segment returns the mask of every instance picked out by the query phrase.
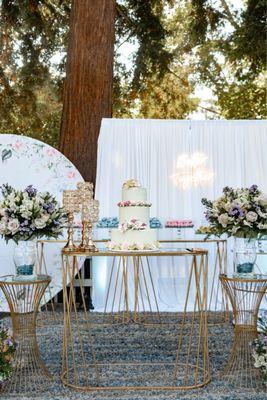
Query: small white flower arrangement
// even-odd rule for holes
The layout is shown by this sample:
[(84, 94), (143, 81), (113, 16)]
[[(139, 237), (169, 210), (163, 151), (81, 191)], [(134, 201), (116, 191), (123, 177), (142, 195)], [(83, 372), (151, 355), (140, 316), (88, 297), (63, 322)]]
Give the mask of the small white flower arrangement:
[(214, 234), (219, 236), (223, 234), (243, 238), (257, 238), (267, 235), (267, 195), (264, 195), (255, 184), (248, 188), (240, 188), (234, 189), (226, 186), (223, 190), (223, 195), (214, 201), (211, 201), (205, 198), (201, 200), (206, 209), (205, 215), (209, 225), (208, 230), (207, 228), (208, 235)]
[(151, 207), (152, 203), (144, 202), (143, 201), (137, 202), (126, 201), (122, 201), (117, 204), (119, 208), (120, 207), (133, 207), (137, 206), (146, 207)]
[(24, 190), (17, 190), (6, 184), (1, 187), (2, 193), (2, 198), (0, 201), (0, 234), (7, 242), (11, 239), (17, 243), (22, 240), (25, 241), (43, 237), (51, 237), (56, 238), (61, 234), (62, 228), (66, 220), (66, 215), (62, 207), (60, 207), (56, 199), (49, 192), (39, 192), (30, 185)]
[(0, 327), (0, 388), (2, 383), (9, 379), (13, 371), (13, 367), (12, 363), (14, 355), (16, 349), (16, 345), (13, 338), (7, 329)]
[(121, 224), (119, 228), (121, 232), (125, 232), (129, 230), (143, 230), (147, 228), (147, 224), (145, 223), (140, 223), (140, 221), (136, 219), (132, 219), (128, 222), (125, 222)]
[(260, 317), (258, 321), (258, 328), (260, 328), (261, 333), (259, 336), (259, 338), (254, 340), (251, 344), (252, 352), (252, 356), (254, 360), (254, 364), (255, 368), (259, 369), (261, 373), (263, 381), (267, 387), (267, 321), (266, 317)]
[(108, 242), (107, 247), (110, 250), (117, 251), (115, 250), (122, 251), (140, 251), (144, 250), (145, 251), (158, 250), (160, 246), (159, 242), (151, 243), (140, 243), (142, 242), (132, 243), (124, 242), (120, 243), (112, 242)]
[(138, 181), (134, 179), (130, 179), (123, 183), (123, 189), (127, 189), (135, 187), (140, 187), (140, 185)]

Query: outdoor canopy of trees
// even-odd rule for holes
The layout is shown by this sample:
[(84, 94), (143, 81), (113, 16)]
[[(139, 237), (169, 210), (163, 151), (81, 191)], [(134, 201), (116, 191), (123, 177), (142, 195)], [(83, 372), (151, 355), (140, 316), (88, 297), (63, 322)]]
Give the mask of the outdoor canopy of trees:
[[(184, 119), (201, 108), (208, 118), (245, 119), (266, 118), (266, 93), (265, 86), (266, 42), (265, 37), (266, 7), (265, 0), (240, 0), (241, 7), (235, 8), (231, 0), (117, 0), (115, 28), (116, 32), (113, 89), (113, 117), (169, 118)], [(32, 136), (56, 146), (58, 145), (62, 104), (62, 96), (66, 59), (66, 51), (69, 28), (71, 0), (1, 0), (0, 5), (1, 9), (0, 22), (1, 27), (0, 38), (0, 133), (20, 133)], [(203, 105), (198, 95), (200, 88), (210, 88), (210, 100)], [(126, 50), (129, 54), (127, 60), (124, 54)]]

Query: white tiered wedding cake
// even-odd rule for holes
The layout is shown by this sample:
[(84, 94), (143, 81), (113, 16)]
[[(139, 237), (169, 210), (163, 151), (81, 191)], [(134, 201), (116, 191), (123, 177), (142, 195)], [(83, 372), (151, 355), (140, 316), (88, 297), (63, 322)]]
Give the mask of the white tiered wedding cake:
[(108, 245), (109, 249), (114, 250), (156, 250), (159, 246), (157, 240), (157, 229), (150, 229), (149, 223), (150, 217), (149, 209), (152, 204), (147, 202), (147, 191), (139, 185), (137, 181), (133, 180), (129, 180), (123, 184), (122, 193), (122, 201), (118, 203), (119, 211), (119, 229), (112, 229), (111, 236), (111, 241)]

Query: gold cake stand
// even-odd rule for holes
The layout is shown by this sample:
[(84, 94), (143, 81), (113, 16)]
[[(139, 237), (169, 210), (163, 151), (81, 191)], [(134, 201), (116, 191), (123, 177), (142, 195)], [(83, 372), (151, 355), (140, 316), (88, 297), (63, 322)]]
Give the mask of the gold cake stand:
[(4, 386), (4, 391), (11, 394), (24, 394), (46, 390), (51, 384), (51, 376), (44, 364), (40, 356), (36, 335), (36, 321), (39, 305), (42, 297), (47, 287), (51, 280), (50, 276), (40, 275), (30, 280), (22, 280), (14, 276), (0, 277), (0, 287), (4, 293), (10, 309), (13, 331), (13, 335), (16, 345), (16, 350), (14, 356), (14, 363), (13, 372), (10, 380)]
[(267, 276), (260, 275), (256, 275), (250, 278), (243, 278), (235, 276), (220, 275), (220, 279), (228, 295), (233, 308), (234, 326), (234, 339), (231, 354), (227, 365), (223, 373), (223, 378), (235, 384), (235, 386), (246, 387), (257, 387), (262, 386), (259, 370), (255, 368), (251, 352), (250, 342), (258, 337), (257, 328), (258, 311), (263, 297), (267, 289)]
[[(71, 254), (62, 252), (62, 274), (64, 297), (64, 326), (62, 368), (62, 373), (61, 377), (64, 384), (70, 387), (86, 391), (95, 390), (135, 390), (150, 389), (161, 390), (166, 389), (181, 390), (201, 387), (208, 383), (211, 379), (208, 353), (207, 310), (207, 275), (208, 263), (207, 250), (201, 249), (194, 249), (190, 251), (179, 249), (167, 249), (154, 252), (145, 251), (139, 252), (115, 252), (100, 250), (96, 253), (76, 252)], [(157, 302), (156, 292), (153, 288), (153, 281), (150, 275), (148, 265), (143, 263), (143, 259), (151, 257), (183, 257), (189, 260), (186, 287), (186, 295), (183, 301), (183, 310), (180, 314), (174, 333), (174, 342), (171, 353), (166, 355), (159, 342), (159, 353), (155, 350), (159, 332), (155, 325), (145, 325), (140, 318), (146, 311), (150, 312), (148, 297)], [(120, 324), (96, 325), (92, 323), (91, 315), (86, 308), (86, 304), (83, 294), (83, 284), (80, 276), (79, 265), (80, 258), (103, 256), (117, 258), (120, 264), (115, 274), (115, 284), (116, 288), (110, 298), (110, 286), (106, 297), (113, 300), (114, 292), (121, 298), (121, 308), (113, 310)], [(122, 350), (123, 344), (123, 333), (119, 333), (119, 339), (115, 336), (118, 326), (123, 329), (128, 337), (142, 329), (141, 339), (145, 341), (143, 347), (134, 340), (131, 346), (127, 343), (124, 354)], [(85, 312), (79, 312), (76, 304), (74, 280), (78, 280)], [(112, 353), (116, 360), (110, 361), (109, 356), (109, 351), (101, 351), (102, 347), (98, 340), (101, 334), (112, 348)], [(166, 334), (170, 337), (166, 330), (166, 325), (160, 323), (160, 313), (156, 308), (157, 323), (161, 330), (162, 340), (166, 339)], [(152, 336), (152, 348), (156, 362), (151, 362), (151, 356), (148, 352), (149, 345), (146, 333), (147, 328)], [(133, 296), (133, 310), (129, 306), (129, 295)], [(189, 301), (194, 304), (193, 309), (189, 311)], [(129, 289), (132, 278), (133, 294)], [(145, 284), (144, 276), (148, 277)], [(110, 268), (115, 268), (113, 262)], [(146, 304), (143, 296), (147, 297)]]

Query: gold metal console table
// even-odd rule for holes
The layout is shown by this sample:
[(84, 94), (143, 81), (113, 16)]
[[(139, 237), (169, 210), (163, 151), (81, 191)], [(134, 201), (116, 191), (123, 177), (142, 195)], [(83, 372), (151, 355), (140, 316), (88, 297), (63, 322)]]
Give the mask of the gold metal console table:
[[(184, 250), (180, 249), (165, 249), (154, 252), (147, 251), (133, 252), (129, 251), (117, 252), (101, 250), (97, 253), (62, 253), (62, 273), (64, 296), (64, 325), (62, 371), (61, 377), (64, 384), (70, 387), (86, 391), (95, 390), (140, 390), (144, 389), (163, 390), (182, 390), (195, 388), (203, 386), (210, 381), (210, 374), (206, 309), (207, 291), (207, 273), (208, 265), (207, 250), (201, 249)], [(190, 260), (186, 282), (186, 295), (184, 299), (183, 310), (180, 314), (177, 324), (168, 328), (160, 322), (156, 325), (146, 325), (140, 322), (139, 315), (146, 311), (143, 306), (141, 283), (145, 294), (157, 297), (156, 293), (149, 289), (144, 282), (144, 274), (150, 277), (149, 271), (142, 262), (142, 258), (163, 257), (184, 257)], [(83, 293), (78, 262), (80, 257), (117, 257), (121, 262), (116, 274), (116, 283), (119, 295), (122, 299), (122, 308), (116, 312), (120, 323), (110, 324), (93, 324), (91, 315), (86, 309), (85, 299), (83, 298), (84, 312), (78, 311), (75, 296), (74, 280), (79, 279), (81, 294)], [(132, 279), (134, 305), (131, 311), (129, 307), (129, 279)], [(189, 301), (195, 306), (189, 311)], [(126, 341), (134, 337), (132, 345)], [(170, 348), (166, 351), (164, 343)], [(149, 277), (151, 286), (153, 282)], [(70, 281), (69, 287), (65, 286)]]
[(41, 299), (50, 281), (50, 277), (45, 275), (40, 275), (30, 280), (21, 280), (14, 276), (10, 276), (0, 277), (0, 286), (7, 300), (10, 310), (13, 329), (13, 335), (16, 345), (16, 350), (14, 356), (14, 366), (11, 378), (4, 386), (4, 391), (13, 394), (23, 394), (34, 393), (45, 390), (51, 385), (51, 376), (44, 364), (40, 356), (36, 335), (36, 319)]

